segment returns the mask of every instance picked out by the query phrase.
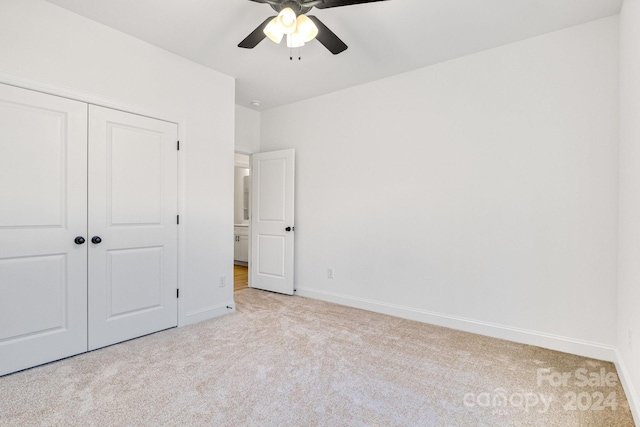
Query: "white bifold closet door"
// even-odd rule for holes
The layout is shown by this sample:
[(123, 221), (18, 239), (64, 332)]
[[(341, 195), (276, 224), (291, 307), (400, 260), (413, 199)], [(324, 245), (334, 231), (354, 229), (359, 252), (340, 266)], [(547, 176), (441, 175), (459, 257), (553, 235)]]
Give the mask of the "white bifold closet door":
[(177, 325), (177, 153), (177, 124), (90, 105), (89, 110), (89, 192), (88, 201), (89, 223), (88, 253), (89, 271), (89, 350), (116, 343)]
[(87, 237), (87, 104), (0, 84), (0, 375), (87, 351), (87, 245), (74, 243), (76, 237)]
[(0, 375), (45, 363), (175, 326), (177, 322), (177, 129), (176, 124), (32, 91), (0, 84)]

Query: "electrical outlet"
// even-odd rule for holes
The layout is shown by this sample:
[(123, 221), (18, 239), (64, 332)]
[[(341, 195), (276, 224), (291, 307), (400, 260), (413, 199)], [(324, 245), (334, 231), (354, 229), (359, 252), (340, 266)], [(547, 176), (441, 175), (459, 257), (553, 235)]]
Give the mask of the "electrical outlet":
[(219, 287), (225, 287), (226, 285), (226, 277), (225, 275), (221, 275), (220, 277), (219, 275)]
[(327, 276), (329, 279), (333, 279), (334, 277), (334, 269), (332, 268), (328, 268), (327, 272)]

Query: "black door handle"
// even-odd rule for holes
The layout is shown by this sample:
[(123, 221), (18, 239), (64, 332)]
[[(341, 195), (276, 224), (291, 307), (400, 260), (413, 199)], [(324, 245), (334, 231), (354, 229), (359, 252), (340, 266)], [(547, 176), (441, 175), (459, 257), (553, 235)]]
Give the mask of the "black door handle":
[(85, 243), (85, 239), (81, 236), (79, 236), (75, 238), (74, 241), (77, 245), (81, 245)]
[(92, 243), (97, 244), (101, 243), (102, 239), (98, 236), (93, 236), (95, 237), (92, 237), (91, 241)]
[(291, 227), (286, 227), (285, 230), (286, 232), (290, 232), (291, 231)]

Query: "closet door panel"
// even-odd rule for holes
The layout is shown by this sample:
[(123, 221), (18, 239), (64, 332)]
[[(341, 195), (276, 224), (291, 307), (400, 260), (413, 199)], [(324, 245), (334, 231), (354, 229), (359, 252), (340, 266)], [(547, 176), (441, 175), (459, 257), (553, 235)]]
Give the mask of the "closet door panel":
[(87, 104), (1, 84), (0, 86), (0, 375), (73, 355), (87, 350), (87, 244), (75, 244), (75, 237), (86, 238), (87, 220)]
[(90, 105), (89, 150), (89, 235), (100, 237), (100, 243), (90, 243), (89, 256), (89, 348), (94, 349), (171, 327), (177, 325), (177, 164), (177, 124)]

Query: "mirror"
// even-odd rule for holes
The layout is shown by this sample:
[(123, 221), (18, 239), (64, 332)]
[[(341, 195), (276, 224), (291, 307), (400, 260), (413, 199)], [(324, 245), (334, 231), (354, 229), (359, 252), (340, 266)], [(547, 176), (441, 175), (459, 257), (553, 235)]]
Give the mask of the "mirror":
[(244, 183), (243, 184), (243, 220), (248, 221), (249, 219), (249, 202), (250, 198), (249, 197), (250, 177), (248, 175), (249, 171), (247, 168), (247, 176), (244, 176), (243, 179)]
[(247, 225), (249, 218), (250, 185), (249, 168), (245, 167), (235, 166), (234, 189), (234, 223), (237, 225)]

